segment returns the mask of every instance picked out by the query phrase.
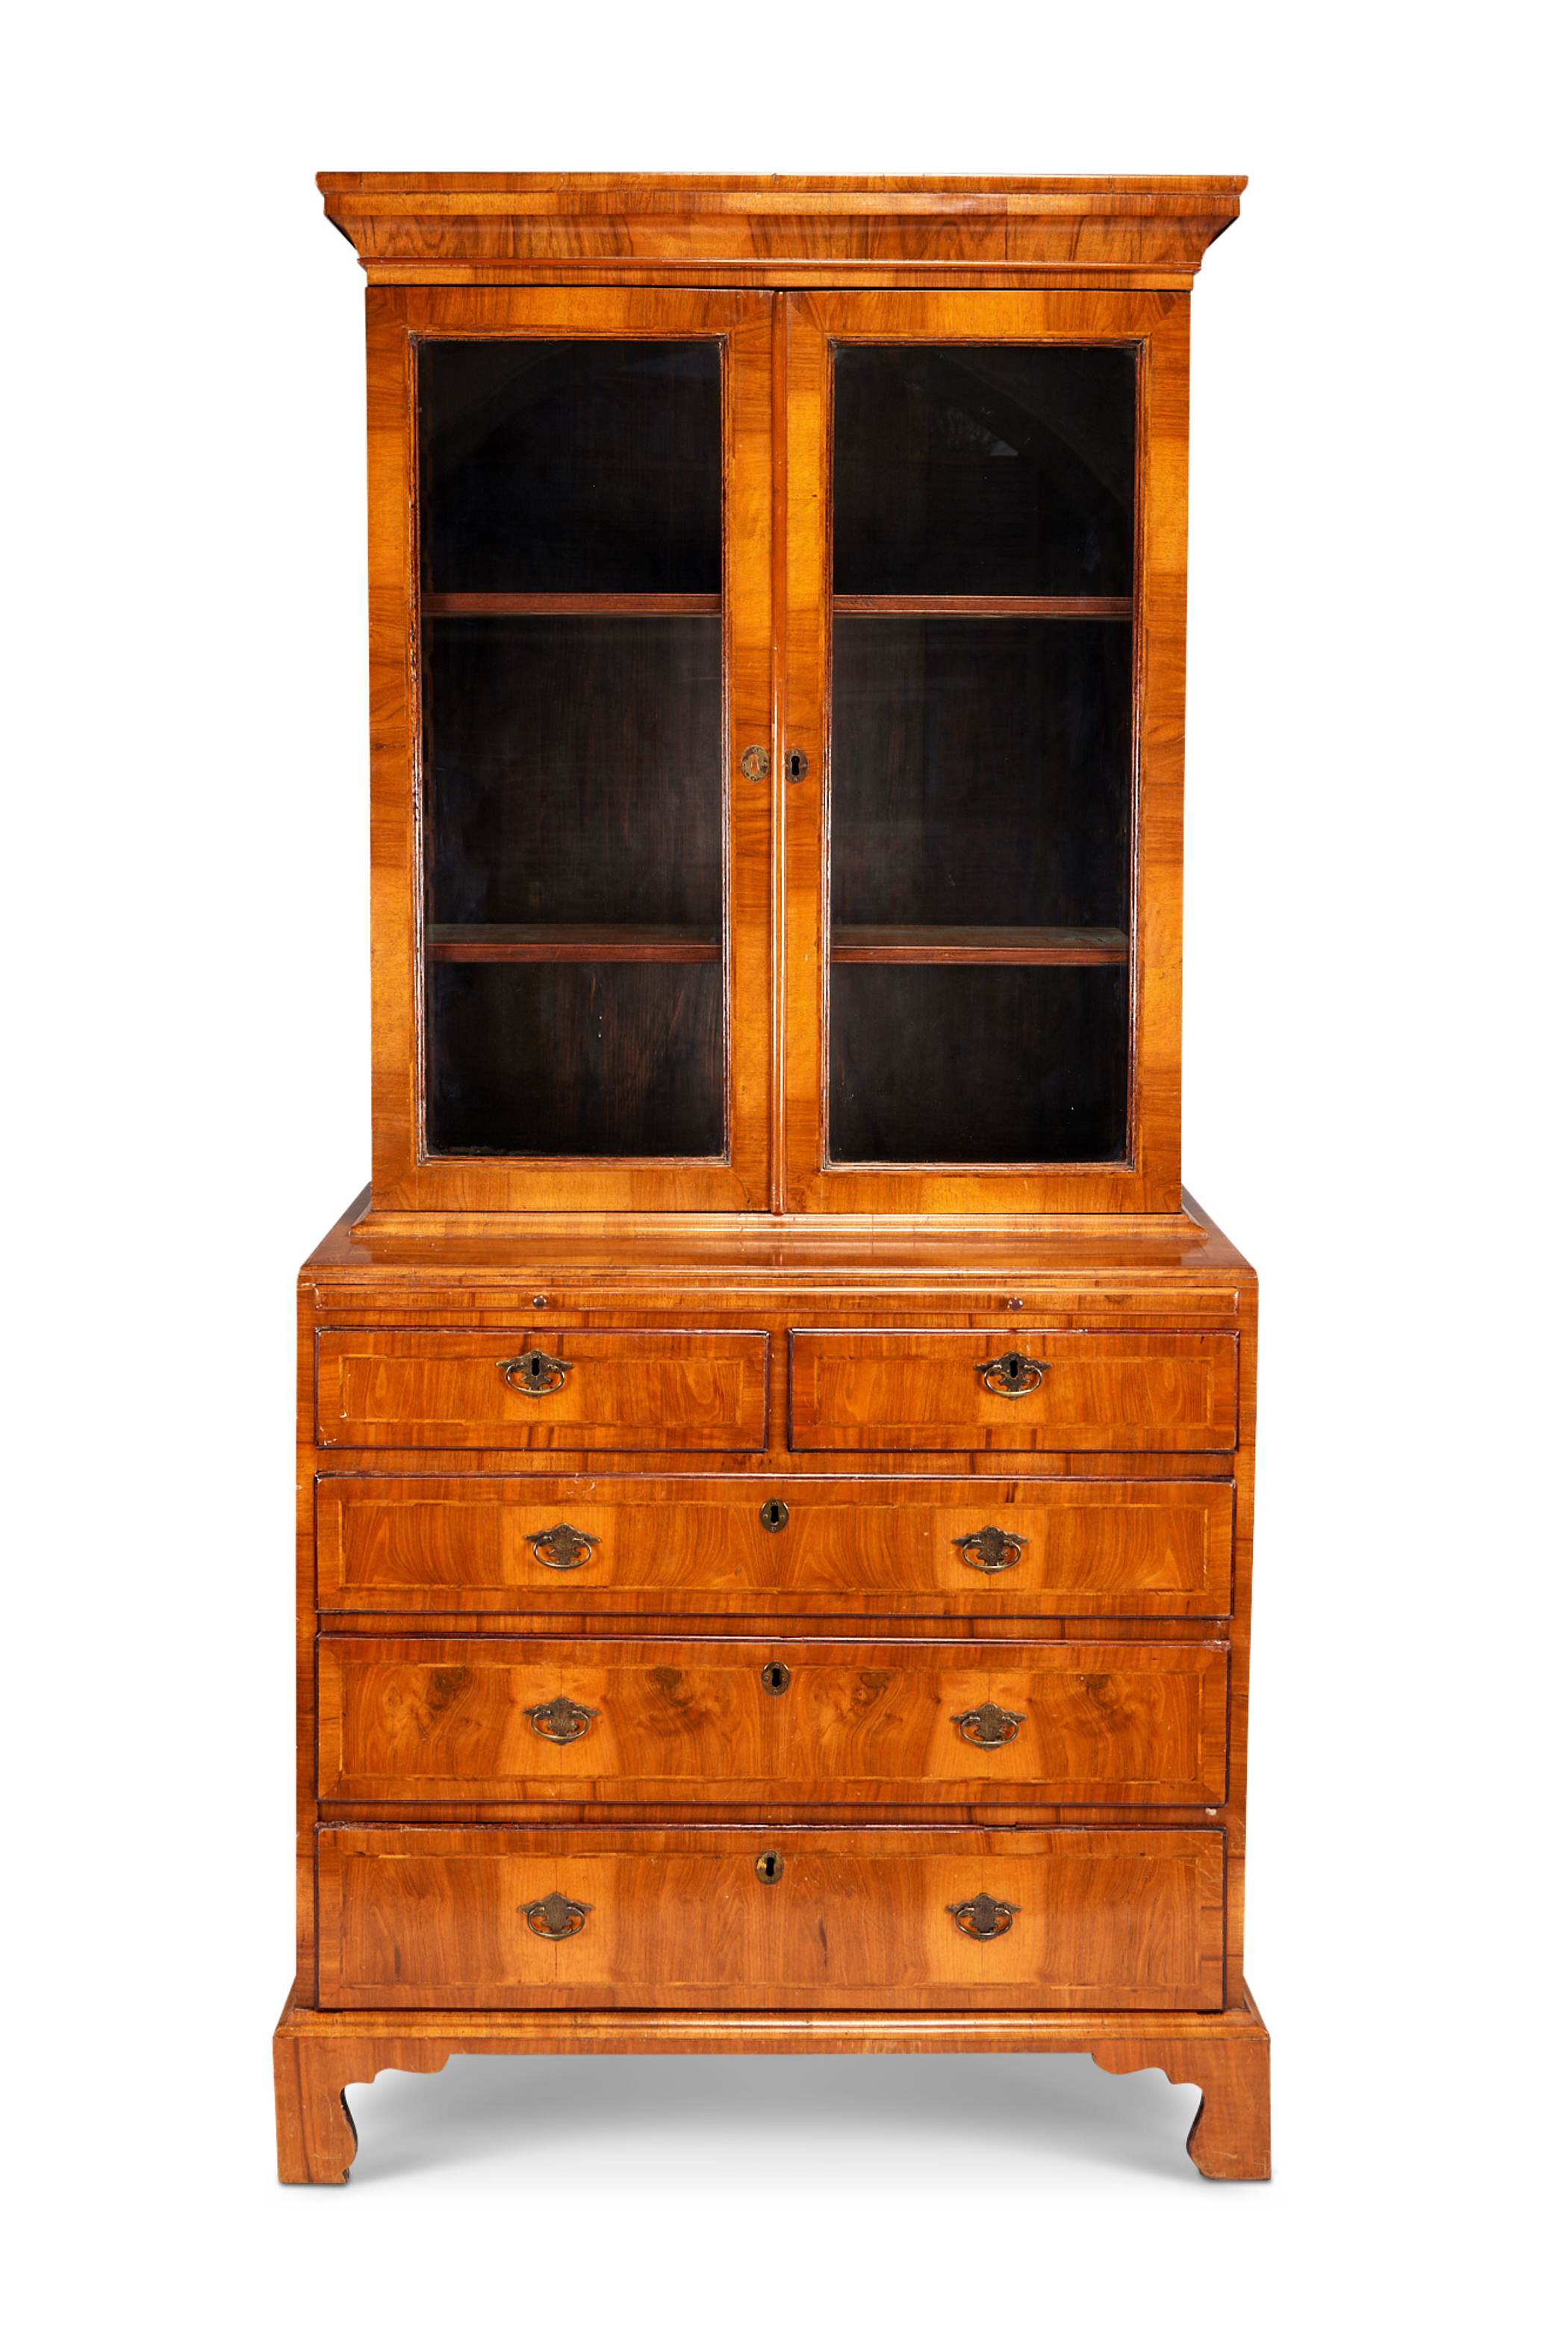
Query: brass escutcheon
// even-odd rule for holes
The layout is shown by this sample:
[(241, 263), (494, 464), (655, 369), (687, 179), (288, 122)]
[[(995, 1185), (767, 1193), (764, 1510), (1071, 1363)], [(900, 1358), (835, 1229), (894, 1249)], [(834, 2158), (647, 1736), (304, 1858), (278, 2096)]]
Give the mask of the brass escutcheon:
[(977, 1366), (986, 1388), (993, 1394), (1009, 1396), (1019, 1396), (1035, 1392), (1042, 1384), (1045, 1373), (1051, 1368), (1049, 1364), (1013, 1352)]
[(531, 1349), (508, 1359), (497, 1359), (507, 1385), (517, 1392), (538, 1395), (554, 1393), (564, 1385), (567, 1376), (574, 1367), (571, 1363), (551, 1357), (540, 1350)]
[(776, 1885), (781, 1877), (784, 1865), (783, 1857), (778, 1851), (767, 1850), (758, 1855), (755, 1864), (756, 1875), (764, 1885)]
[(770, 756), (767, 747), (753, 744), (746, 749), (739, 761), (741, 772), (749, 781), (759, 781), (769, 774)]

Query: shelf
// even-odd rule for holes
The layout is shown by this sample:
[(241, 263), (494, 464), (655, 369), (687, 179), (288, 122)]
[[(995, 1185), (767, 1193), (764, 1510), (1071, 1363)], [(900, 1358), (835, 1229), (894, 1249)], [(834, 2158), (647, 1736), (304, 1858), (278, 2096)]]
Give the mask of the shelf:
[(1117, 929), (987, 926), (834, 925), (831, 935), (830, 960), (834, 964), (928, 965), (945, 964), (1046, 965), (1125, 965), (1129, 957), (1128, 934)]
[(718, 616), (723, 609), (719, 592), (667, 593), (619, 591), (549, 593), (547, 592), (424, 592), (420, 600), (423, 618), (602, 615), (646, 617)]
[(954, 594), (950, 595), (834, 595), (831, 601), (834, 617), (916, 617), (1079, 619), (1131, 619), (1134, 602), (1130, 597), (1113, 598)]
[(717, 963), (721, 951), (716, 930), (699, 925), (430, 925), (425, 932), (425, 951), (427, 961), (482, 963), (604, 963), (612, 962)]

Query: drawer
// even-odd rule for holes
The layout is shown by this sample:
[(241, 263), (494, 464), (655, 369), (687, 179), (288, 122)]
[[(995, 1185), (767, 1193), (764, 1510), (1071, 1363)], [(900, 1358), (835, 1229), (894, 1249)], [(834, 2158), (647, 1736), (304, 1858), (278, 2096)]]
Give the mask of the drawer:
[(1229, 1610), (1234, 1489), (1229, 1480), (1012, 1479), (986, 1483), (851, 1479), (392, 1479), (330, 1475), (317, 1480), (318, 1600), (321, 1609), (372, 1612), (554, 1610), (725, 1616), (774, 1604), (800, 1614), (1052, 1614), (1223, 1617)]
[(758, 1451), (765, 1446), (768, 1334), (746, 1331), (585, 1332), (325, 1329), (317, 1333), (318, 1409), (320, 1444), (364, 1447)]
[(936, 1645), (786, 1640), (542, 1642), (521, 1639), (404, 1641), (332, 1637), (319, 1644), (319, 1795), (331, 1802), (687, 1802), (881, 1804), (977, 1799), (1092, 1804), (1219, 1804), (1225, 1802), (1228, 1652), (1222, 1643)]
[(325, 2008), (603, 2006), (710, 2009), (845, 2008), (870, 2001), (907, 2009), (1218, 2009), (1222, 2003), (1224, 1840), (1220, 1831), (408, 1829), (332, 1827), (319, 1834), (320, 2002)]
[(790, 1333), (790, 1447), (800, 1450), (944, 1451), (1229, 1450), (1237, 1442), (1237, 1341), (1234, 1333), (1140, 1333), (824, 1331), (798, 1330)]

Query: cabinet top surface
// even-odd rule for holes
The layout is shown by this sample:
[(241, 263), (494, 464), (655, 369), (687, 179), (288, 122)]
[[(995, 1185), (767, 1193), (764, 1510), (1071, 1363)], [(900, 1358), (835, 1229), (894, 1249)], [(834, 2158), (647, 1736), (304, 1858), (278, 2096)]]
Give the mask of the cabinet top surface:
[(916, 268), (955, 279), (1001, 270), (1015, 282), (1188, 285), (1207, 246), (1238, 216), (1244, 175), (1080, 175), (1013, 178), (586, 173), (323, 172), (317, 176), (328, 216), (354, 246), (373, 280), (409, 283), (449, 280), (453, 268), (483, 272), (481, 282), (505, 283), (527, 277), (678, 275), (683, 283), (897, 282)]
[(998, 1217), (950, 1226), (940, 1219), (683, 1217), (633, 1218), (561, 1217), (365, 1217), (368, 1192), (352, 1205), (306, 1262), (304, 1279), (349, 1276), (371, 1281), (556, 1285), (573, 1275), (643, 1287), (667, 1281), (753, 1290), (843, 1285), (920, 1289), (973, 1280), (986, 1286), (1009, 1281), (1096, 1287), (1105, 1284), (1249, 1282), (1250, 1264), (1189, 1196), (1180, 1214), (1161, 1217)]

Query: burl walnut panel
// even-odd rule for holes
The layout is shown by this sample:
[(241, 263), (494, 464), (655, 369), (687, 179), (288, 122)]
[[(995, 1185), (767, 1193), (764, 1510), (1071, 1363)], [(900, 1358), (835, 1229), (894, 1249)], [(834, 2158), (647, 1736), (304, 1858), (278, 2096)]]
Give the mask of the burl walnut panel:
[[(790, 1446), (797, 1450), (1180, 1450), (1230, 1449), (1237, 1441), (1237, 1342), (1230, 1334), (1053, 1332), (904, 1332), (797, 1330), (790, 1334)], [(996, 1393), (984, 1383), (982, 1366), (1016, 1355), (1040, 1367), (1037, 1386), (1017, 1395)]]
[(1218, 1805), (1225, 1799), (1227, 1653), (1222, 1644), (965, 1646), (756, 1640), (577, 1643), (491, 1640), (394, 1641), (325, 1639), (319, 1649), (320, 1794), (328, 1802), (543, 1800), (717, 1802), (949, 1801), (979, 1795), (1028, 1802)]
[[(1220, 1831), (1072, 1830), (1033, 1832), (413, 1830), (330, 1828), (319, 1835), (323, 2007), (570, 2007), (584, 2001), (622, 2008), (834, 2008), (873, 2000), (904, 2008), (1074, 2009), (1116, 2002), (1141, 2009), (1216, 2009), (1222, 2003), (1224, 1838)], [(772, 1883), (758, 1874), (771, 1855)]]
[(924, 1606), (933, 1613), (1226, 1616), (1229, 1607), (1235, 1491), (1229, 1479), (1134, 1481), (1046, 1479), (986, 1483), (841, 1479), (401, 1479), (337, 1476), (317, 1481), (318, 1599), (322, 1609), (373, 1612), (555, 1610), (726, 1614), (784, 1604), (796, 1614)]
[[(318, 1339), (318, 1405), (321, 1445), (395, 1447), (757, 1451), (766, 1439), (768, 1336), (763, 1331), (570, 1332), (535, 1328), (518, 1331), (321, 1330)], [(503, 1363), (537, 1353), (566, 1368), (554, 1392), (532, 1394), (507, 1384)]]

